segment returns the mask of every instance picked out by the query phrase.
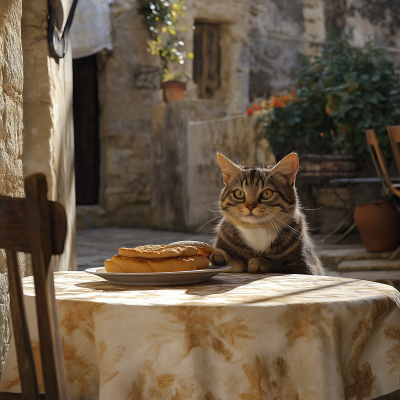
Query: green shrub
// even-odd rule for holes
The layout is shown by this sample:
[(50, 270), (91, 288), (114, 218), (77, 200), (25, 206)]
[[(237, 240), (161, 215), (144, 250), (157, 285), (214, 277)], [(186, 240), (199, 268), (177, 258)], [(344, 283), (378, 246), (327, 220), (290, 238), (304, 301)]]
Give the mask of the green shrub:
[(280, 156), (294, 150), (300, 153), (329, 154), (354, 154), (362, 157), (369, 156), (364, 133), (366, 129), (375, 129), (385, 157), (390, 157), (391, 151), (385, 126), (400, 124), (400, 76), (396, 73), (393, 63), (387, 59), (385, 51), (375, 48), (369, 39), (360, 49), (349, 44), (350, 34), (346, 34), (339, 39), (328, 35), (326, 41), (322, 46), (314, 44), (320, 50), (312, 57), (302, 55), (301, 68), (296, 80), (296, 96), (281, 107), (274, 107), (257, 119), (257, 124), (261, 129), (261, 135), (269, 140), (275, 154)]

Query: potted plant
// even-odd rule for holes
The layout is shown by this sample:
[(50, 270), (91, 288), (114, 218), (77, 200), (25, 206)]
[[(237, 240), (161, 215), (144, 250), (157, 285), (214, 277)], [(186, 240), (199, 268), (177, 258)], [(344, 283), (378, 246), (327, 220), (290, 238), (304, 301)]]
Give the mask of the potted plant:
[(324, 44), (313, 44), (318, 50), (312, 57), (303, 55), (299, 74), (296, 80), (296, 95), (273, 97), (261, 104), (266, 111), (256, 120), (262, 136), (268, 139), (275, 154), (279, 157), (290, 151), (296, 151), (311, 162), (312, 157), (304, 156), (309, 154), (314, 155), (327, 165), (336, 166), (328, 160), (334, 156), (338, 162), (342, 159), (342, 171), (348, 174), (355, 165), (355, 156), (363, 165), (369, 155), (364, 133), (366, 129), (375, 129), (385, 157), (391, 157), (389, 140), (385, 130), (386, 125), (395, 125), (400, 123), (400, 76), (396, 73), (393, 63), (387, 59), (385, 52), (374, 47), (370, 40), (361, 48), (353, 46), (349, 43), (351, 32), (337, 38), (328, 35)]
[(180, 17), (185, 17), (185, 2), (177, 0), (139, 0), (139, 14), (143, 15), (144, 21), (148, 28), (151, 36), (147, 41), (148, 45), (148, 50), (152, 55), (156, 55), (160, 58), (162, 69), (162, 80), (161, 87), (164, 91), (163, 96), (165, 102), (175, 101), (185, 97), (186, 83), (190, 76), (187, 72), (172, 73), (168, 67), (169, 62), (174, 62), (180, 65), (184, 65), (186, 58), (193, 60), (194, 56), (192, 52), (187, 53), (184, 49), (184, 39), (179, 36), (179, 32), (188, 32), (188, 28), (180, 24)]

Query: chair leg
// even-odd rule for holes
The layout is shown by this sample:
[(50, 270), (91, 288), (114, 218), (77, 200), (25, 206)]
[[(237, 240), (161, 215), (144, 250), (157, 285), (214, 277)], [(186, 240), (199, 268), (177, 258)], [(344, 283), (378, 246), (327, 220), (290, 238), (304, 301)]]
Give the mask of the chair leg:
[(389, 258), (391, 260), (393, 260), (399, 255), (400, 251), (400, 245), (391, 255)]
[(348, 230), (339, 237), (334, 243), (334, 244), (338, 244), (339, 243), (353, 231), (356, 226), (356, 225), (355, 221)]
[(352, 211), (345, 216), (345, 217), (334, 230), (321, 240), (321, 243), (324, 243), (338, 231), (352, 216), (354, 213), (354, 209), (352, 209)]

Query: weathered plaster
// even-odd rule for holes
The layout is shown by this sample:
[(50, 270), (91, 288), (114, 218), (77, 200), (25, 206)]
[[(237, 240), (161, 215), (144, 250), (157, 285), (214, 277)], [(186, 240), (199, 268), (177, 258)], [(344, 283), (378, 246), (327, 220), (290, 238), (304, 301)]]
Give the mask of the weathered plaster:
[[(65, 207), (68, 223), (68, 229), (63, 255), (53, 257), (56, 270), (76, 270), (75, 206), (75, 186), (72, 93), (72, 65), (71, 50), (67, 52), (65, 58), (57, 60), (50, 56), (47, 41), (48, 8), (47, 0), (38, 0), (34, 2), (23, 0), (22, 29), (22, 43), (24, 59), (24, 134), (24, 152), (22, 156), (25, 176), (40, 172), (46, 175), (49, 190), (48, 199), (60, 202)], [(69, 14), (70, 1), (64, 1), (64, 19)]]

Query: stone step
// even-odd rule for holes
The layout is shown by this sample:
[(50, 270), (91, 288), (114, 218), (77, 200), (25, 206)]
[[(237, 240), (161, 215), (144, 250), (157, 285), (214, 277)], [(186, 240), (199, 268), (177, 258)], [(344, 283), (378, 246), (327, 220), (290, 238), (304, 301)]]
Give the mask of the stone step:
[(366, 259), (364, 260), (355, 260), (343, 261), (339, 263), (338, 267), (338, 271), (342, 272), (350, 272), (373, 271), (397, 271), (398, 269), (400, 275), (400, 259), (393, 260), (383, 259)]
[(377, 281), (385, 281), (390, 280), (397, 284), (400, 284), (400, 271), (392, 270), (394, 271), (356, 271), (342, 272), (341, 275), (342, 277), (347, 278), (366, 280)]

